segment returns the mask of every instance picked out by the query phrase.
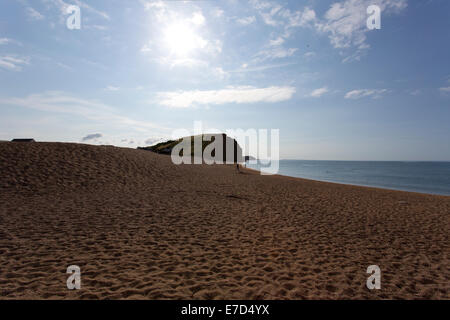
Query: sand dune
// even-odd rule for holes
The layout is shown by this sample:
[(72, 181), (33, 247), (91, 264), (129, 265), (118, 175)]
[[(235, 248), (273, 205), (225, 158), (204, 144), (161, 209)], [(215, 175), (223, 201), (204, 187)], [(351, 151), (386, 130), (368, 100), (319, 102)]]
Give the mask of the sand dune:
[[(173, 165), (169, 157), (141, 150), (60, 143), (13, 143), (1, 142), (0, 150), (0, 298), (63, 299), (320, 299), (449, 299), (450, 275), (449, 256), (450, 197), (436, 196), (326, 183), (278, 176), (261, 176), (250, 171), (239, 175), (233, 166)], [(66, 267), (73, 264), (81, 267), (82, 290), (67, 290), (66, 285)], [(382, 290), (366, 289), (367, 267), (373, 264), (380, 265)]]

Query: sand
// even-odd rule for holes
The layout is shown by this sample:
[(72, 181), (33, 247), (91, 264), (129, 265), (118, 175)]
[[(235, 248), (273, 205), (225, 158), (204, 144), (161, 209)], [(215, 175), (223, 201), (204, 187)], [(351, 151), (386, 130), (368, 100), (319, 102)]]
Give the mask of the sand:
[[(59, 143), (15, 143), (1, 142), (0, 150), (0, 299), (298, 299), (449, 299), (450, 275), (449, 253), (450, 197), (428, 195), (328, 183), (278, 176), (262, 176), (250, 170), (238, 174), (234, 166), (216, 165), (172, 165), (170, 157), (145, 151), (114, 147)], [(366, 287), (367, 267), (374, 264), (381, 268), (381, 290), (370, 290)], [(71, 264), (81, 267), (81, 290), (68, 290), (66, 268)]]

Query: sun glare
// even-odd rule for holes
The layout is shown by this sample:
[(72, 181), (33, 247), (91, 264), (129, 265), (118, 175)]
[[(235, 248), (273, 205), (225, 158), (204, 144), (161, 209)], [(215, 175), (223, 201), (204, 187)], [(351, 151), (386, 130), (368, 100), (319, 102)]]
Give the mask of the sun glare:
[(169, 49), (171, 54), (184, 57), (188, 56), (194, 49), (204, 46), (204, 40), (195, 33), (195, 32), (189, 25), (181, 23), (176, 23), (167, 27), (164, 33), (164, 40)]

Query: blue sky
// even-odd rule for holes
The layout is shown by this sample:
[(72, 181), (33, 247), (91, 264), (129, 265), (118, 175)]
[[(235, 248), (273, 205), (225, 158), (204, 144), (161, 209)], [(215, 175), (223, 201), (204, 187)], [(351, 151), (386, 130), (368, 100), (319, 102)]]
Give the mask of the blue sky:
[[(134, 147), (147, 145), (164, 138), (170, 138), (173, 130), (183, 128), (193, 130), (194, 121), (202, 121), (204, 128), (229, 129), (280, 129), (280, 157), (294, 159), (367, 160), (450, 160), (450, 24), (449, 20), (450, 2), (446, 0), (421, 1), (405, 0), (282, 1), (244, 0), (199, 1), (39, 0), (3, 0), (0, 7), (0, 140), (9, 140), (16, 137), (32, 137), (40, 141), (66, 141)], [(377, 4), (381, 9), (381, 30), (369, 30), (366, 25), (368, 5)], [(68, 4), (81, 7), (81, 30), (71, 30), (66, 27)]]

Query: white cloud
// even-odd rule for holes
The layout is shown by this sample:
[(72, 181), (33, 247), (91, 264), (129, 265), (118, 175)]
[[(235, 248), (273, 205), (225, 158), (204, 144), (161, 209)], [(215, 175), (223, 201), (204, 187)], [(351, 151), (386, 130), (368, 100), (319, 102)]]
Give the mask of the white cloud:
[(185, 108), (192, 107), (196, 105), (219, 105), (231, 103), (242, 104), (246, 103), (271, 102), (271, 103), (285, 101), (291, 99), (295, 91), (295, 87), (278, 87), (274, 86), (265, 88), (259, 88), (248, 86), (243, 87), (227, 87), (226, 89), (201, 91), (200, 90), (190, 91), (162, 92), (158, 94), (158, 98), (159, 104), (169, 107), (178, 108)]
[[(261, 16), (266, 24), (277, 28), (284, 27), (283, 37), (286, 38), (290, 36), (294, 28), (299, 27), (314, 28), (317, 32), (328, 35), (331, 43), (335, 48), (341, 50), (341, 54), (346, 56), (342, 62), (347, 62), (355, 60), (359, 60), (370, 47), (367, 41), (367, 34), (370, 30), (367, 27), (366, 22), (368, 17), (366, 9), (370, 5), (378, 5), (382, 12), (382, 18), (388, 14), (399, 13), (407, 7), (407, 0), (347, 0), (334, 2), (326, 12), (323, 18), (319, 18), (314, 10), (309, 7), (305, 7), (301, 10), (292, 11), (274, 2), (265, 0), (250, 0), (253, 6)], [(351, 54), (346, 50), (352, 50)]]
[(93, 24), (95, 25), (85, 25), (84, 28), (87, 29), (92, 29), (101, 31), (105, 31), (108, 30), (108, 27), (103, 25)]
[(265, 24), (272, 26), (277, 26), (282, 24), (282, 22), (279, 18), (278, 16), (282, 7), (281, 5), (275, 2), (262, 0), (251, 0), (250, 2), (252, 5), (258, 12)]
[(65, 69), (69, 71), (74, 71), (76, 70), (72, 67), (60, 62), (56, 62), (56, 65), (61, 68)]
[(146, 10), (150, 10), (154, 8), (161, 9), (166, 7), (166, 5), (163, 1), (159, 0), (151, 1), (147, 1), (141, 0), (141, 4), (142, 2)]
[(212, 41), (207, 41), (206, 46), (206, 52), (210, 54), (215, 54), (220, 53), (222, 52), (223, 42), (220, 40), (217, 39)]
[(274, 18), (274, 14), (272, 14), (273, 11), (266, 13), (261, 13), (261, 16), (263, 20), (267, 25), (276, 26), (280, 23), (275, 19)]
[(276, 38), (278, 39), (274, 39), (270, 40), (270, 45), (273, 46), (277, 46), (281, 45), (285, 42), (284, 38), (280, 37)]
[(288, 9), (283, 10), (281, 14), (282, 17), (285, 18), (285, 22), (286, 26), (290, 28), (299, 27), (304, 27), (309, 25), (315, 21), (316, 19), (316, 14), (314, 10), (308, 7), (305, 7), (303, 11), (298, 11), (292, 12)]
[(20, 46), (22, 46), (22, 43), (16, 40), (10, 38), (2, 37), (4, 38), (0, 38), (0, 45), (14, 44)]
[(158, 57), (153, 59), (153, 60), (162, 65), (170, 66), (168, 67), (170, 68), (179, 67), (196, 68), (201, 67), (205, 68), (209, 66), (208, 62), (203, 60), (192, 58), (184, 58), (164, 57)]
[(272, 47), (274, 48), (266, 49), (262, 50), (256, 54), (254, 61), (255, 62), (261, 62), (267, 60), (271, 60), (276, 59), (285, 58), (293, 56), (298, 49), (299, 48), (291, 48), (287, 49), (282, 47)]
[(285, 8), (278, 3), (270, 1), (252, 0), (251, 3), (261, 16), (263, 20), (266, 24), (274, 27), (279, 26), (285, 26), (286, 28), (293, 27), (305, 26), (311, 23), (316, 19), (316, 12), (308, 7), (305, 7), (302, 11), (298, 10), (293, 12), (290, 10)]
[(223, 9), (218, 8), (214, 9), (212, 13), (214, 17), (220, 18), (221, 17), (224, 15), (224, 11), (222, 10)]
[(311, 52), (306, 52), (304, 55), (304, 57), (309, 58), (314, 56), (317, 54), (315, 52), (309, 51)]
[(195, 12), (193, 15), (192, 19), (191, 17), (191, 22), (195, 25), (203, 25), (205, 21), (205, 19), (202, 13), (203, 12)]
[(31, 19), (36, 20), (43, 20), (44, 18), (44, 16), (39, 12), (33, 8), (31, 7), (26, 7), (25, 9), (27, 14)]
[(299, 27), (311, 27), (317, 19), (315, 11), (306, 6), (303, 10), (292, 11), (277, 3), (272, 1), (258, 0), (251, 0), (252, 5), (263, 19), (264, 23), (275, 28), (278, 35), (271, 33), (271, 38), (266, 46), (256, 54), (253, 62), (258, 63), (262, 62), (266, 60), (279, 59), (287, 58), (293, 56), (298, 50), (298, 48), (285, 48), (283, 45), (292, 33), (292, 28)]
[(29, 64), (30, 60), (28, 57), (22, 57), (4, 56), (0, 56), (0, 68), (1, 68), (13, 71), (21, 71), (23, 66)]
[(325, 87), (321, 87), (323, 88), (320, 88), (313, 90), (310, 94), (311, 97), (315, 97), (316, 98), (320, 97), (330, 91)]
[[(346, 63), (354, 61), (360, 61), (363, 56), (365, 53), (365, 49), (368, 49), (366, 46), (363, 50), (362, 48), (358, 48), (355, 52), (351, 53), (345, 57), (342, 61), (342, 63)], [(344, 55), (344, 51), (340, 51), (341, 55)]]
[(144, 44), (144, 45), (140, 50), (141, 53), (148, 53), (152, 51), (152, 42), (150, 41), (146, 44)]
[(443, 87), (439, 89), (440, 91), (446, 93), (450, 93), (450, 86), (448, 87)]
[(360, 99), (366, 97), (376, 98), (380, 98), (383, 94), (388, 92), (388, 90), (386, 89), (361, 89), (359, 90), (354, 90), (346, 93), (345, 98), (348, 99)]
[(280, 68), (289, 66), (297, 64), (291, 62), (291, 63), (271, 64), (262, 65), (254, 66), (250, 66), (246, 63), (242, 64), (240, 68), (236, 70), (230, 71), (232, 73), (243, 73), (258, 72), (270, 69), (276, 68)]
[(346, 58), (344, 62), (352, 60), (359, 60), (363, 51), (370, 47), (366, 42), (366, 34), (369, 30), (366, 25), (368, 16), (366, 10), (369, 5), (378, 5), (382, 11), (382, 15), (392, 13), (398, 13), (407, 7), (407, 0), (345, 0), (345, 1), (333, 3), (330, 8), (326, 13), (323, 20), (315, 22), (315, 26), (317, 30), (328, 34), (331, 43), (336, 49), (354, 48), (358, 51), (351, 56)]
[(120, 89), (120, 87), (111, 86), (107, 86), (106, 89), (108, 91), (119, 91)]
[(247, 16), (249, 17), (245, 17), (237, 19), (236, 21), (240, 24), (245, 26), (253, 23), (257, 20), (256, 19), (254, 16)]
[(218, 78), (222, 79), (226, 79), (225, 78), (229, 77), (229, 73), (225, 71), (224, 71), (222, 67), (217, 67), (213, 69), (213, 70), (214, 76), (215, 74)]
[(7, 38), (0, 38), (0, 45), (2, 45), (7, 44), (11, 42), (11, 39)]

